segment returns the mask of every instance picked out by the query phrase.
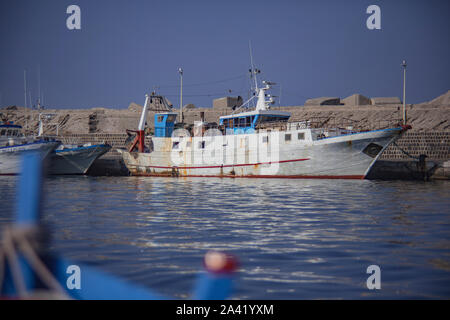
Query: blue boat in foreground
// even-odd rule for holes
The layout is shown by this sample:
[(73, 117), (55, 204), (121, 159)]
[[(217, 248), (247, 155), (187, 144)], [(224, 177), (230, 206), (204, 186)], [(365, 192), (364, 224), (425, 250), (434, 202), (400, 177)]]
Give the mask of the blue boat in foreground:
[[(131, 283), (118, 277), (47, 252), (49, 241), (48, 233), (40, 221), (43, 177), (41, 155), (37, 153), (30, 153), (23, 156), (22, 171), (19, 182), (17, 212), (14, 224), (2, 229), (2, 240), (0, 248), (0, 299), (110, 299), (114, 300), (131, 299), (135, 300), (152, 299), (171, 299), (145, 287)], [(205, 256), (204, 264), (206, 270), (200, 273), (193, 291), (192, 299), (222, 300), (228, 298), (232, 290), (233, 274), (236, 268), (236, 260), (233, 256), (219, 252), (208, 252)]]

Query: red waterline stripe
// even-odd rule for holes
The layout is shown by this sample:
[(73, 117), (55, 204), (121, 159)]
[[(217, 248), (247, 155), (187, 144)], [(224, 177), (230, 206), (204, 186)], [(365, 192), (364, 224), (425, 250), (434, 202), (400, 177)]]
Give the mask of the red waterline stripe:
[(243, 176), (229, 175), (181, 175), (181, 174), (177, 176), (169, 174), (149, 173), (132, 173), (132, 175), (137, 176), (144, 176), (167, 177), (175, 177), (179, 178), (184, 177), (190, 177), (213, 178), (265, 178), (288, 179), (356, 179), (360, 180), (366, 177), (363, 175), (326, 175), (290, 175), (247, 175)]
[(132, 165), (135, 167), (146, 167), (150, 168), (169, 169), (197, 169), (218, 168), (237, 167), (248, 166), (252, 166), (257, 165), (283, 163), (290, 162), (294, 162), (310, 160), (309, 158), (304, 158), (306, 159), (301, 159), (285, 160), (270, 162), (265, 162), (249, 164), (244, 164), (213, 166), (208, 166), (188, 167), (167, 166), (148, 166)]

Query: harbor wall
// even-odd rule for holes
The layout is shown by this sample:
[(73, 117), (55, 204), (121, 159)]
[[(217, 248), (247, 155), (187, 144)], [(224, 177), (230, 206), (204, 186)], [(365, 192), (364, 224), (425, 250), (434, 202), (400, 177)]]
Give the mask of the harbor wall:
[[(35, 110), (26, 109), (22, 107), (12, 106), (0, 109), (0, 116), (21, 125), (29, 131), (36, 133), (39, 127), (39, 113), (46, 113), (52, 115), (44, 122), (46, 134), (56, 134), (56, 130), (60, 135), (73, 134), (100, 133), (107, 133), (111, 134), (124, 133), (126, 129), (136, 130), (140, 117), (142, 106), (132, 102), (128, 108), (122, 109), (101, 108), (83, 109), (57, 109)], [(381, 129), (400, 122), (402, 118), (402, 105), (397, 103), (373, 105), (355, 105), (360, 100), (356, 99), (348, 99), (348, 104), (332, 105), (286, 106), (272, 106), (272, 109), (286, 111), (292, 114), (290, 121), (297, 121), (311, 119), (321, 119), (325, 124), (334, 125), (343, 125), (352, 126), (356, 129), (366, 130)], [(450, 91), (431, 101), (418, 104), (407, 104), (408, 123), (412, 126), (412, 132), (434, 132), (450, 131)], [(184, 110), (184, 120), (188, 123), (193, 123), (201, 120), (202, 112), (207, 122), (218, 122), (220, 116), (226, 115), (232, 112), (231, 108), (217, 106), (213, 108), (188, 108)], [(149, 111), (147, 118), (147, 127), (153, 127), (155, 111)], [(180, 110), (174, 109), (175, 113)]]

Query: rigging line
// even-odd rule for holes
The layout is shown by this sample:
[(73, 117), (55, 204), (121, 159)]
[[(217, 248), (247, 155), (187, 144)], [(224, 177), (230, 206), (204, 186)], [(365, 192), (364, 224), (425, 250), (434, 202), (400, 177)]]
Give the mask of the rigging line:
[(304, 96), (300, 94), (294, 93), (290, 91), (288, 91), (284, 89), (283, 88), (283, 93), (290, 95), (294, 95), (294, 96), (303, 98), (308, 99), (312, 98), (310, 97)]
[[(226, 93), (222, 92), (221, 93), (205, 94), (187, 94), (189, 95), (183, 94), (183, 96), (188, 97), (200, 97), (205, 96), (203, 97), (214, 96), (226, 96), (227, 91)], [(164, 94), (164, 96), (171, 97), (178, 97), (181, 95), (177, 94)], [(232, 92), (234, 95), (242, 93), (241, 91), (234, 91)]]
[[(205, 85), (221, 83), (246, 77), (246, 74), (241, 74), (241, 75), (233, 77), (220, 80), (204, 82), (200, 83), (188, 84), (184, 84), (183, 87), (188, 87)], [(181, 86), (179, 85), (159, 85), (156, 87), (161, 88), (178, 88)]]
[[(196, 95), (183, 95), (183, 97), (222, 97), (220, 96), (225, 97), (227, 96), (222, 93), (218, 94), (212, 94)], [(179, 95), (164, 95), (167, 97), (179, 97)]]
[(404, 150), (399, 146), (398, 145), (395, 140), (392, 144), (394, 146), (398, 148), (402, 153), (411, 158), (414, 159), (418, 160), (419, 158), (420, 157), (416, 157), (412, 155)]

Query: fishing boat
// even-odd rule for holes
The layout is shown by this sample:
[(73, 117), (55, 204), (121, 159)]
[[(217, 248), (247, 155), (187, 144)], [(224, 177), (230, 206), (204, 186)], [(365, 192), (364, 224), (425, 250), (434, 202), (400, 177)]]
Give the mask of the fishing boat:
[[(87, 173), (87, 172), (94, 162), (97, 159), (110, 150), (111, 146), (107, 144), (97, 144), (87, 143), (85, 144), (61, 144), (49, 154), (50, 159), (49, 174), (54, 175), (82, 175)], [(39, 124), (38, 137), (44, 137), (44, 119), (50, 118), (55, 114), (41, 113), (39, 116)]]
[(24, 153), (35, 151), (39, 153), (43, 159), (52, 151), (59, 146), (61, 142), (53, 139), (31, 136), (25, 136), (22, 132), (22, 127), (11, 122), (2, 122), (0, 125), (0, 175), (9, 175), (18, 174), (20, 171), (20, 160)]
[(402, 125), (371, 131), (357, 131), (350, 127), (317, 127), (312, 120), (290, 121), (291, 113), (271, 109), (275, 99), (268, 92), (274, 83), (265, 80), (259, 89), (255, 76), (255, 94), (240, 107), (228, 115), (219, 117), (219, 123), (206, 123), (203, 119), (191, 128), (182, 123), (176, 123), (177, 113), (172, 111), (156, 113), (154, 120), (154, 134), (148, 138), (149, 144), (145, 144), (145, 125), (150, 101), (159, 97), (153, 95), (147, 96), (133, 143), (127, 150), (119, 150), (123, 156), (124, 162), (132, 175), (143, 176), (176, 176), (254, 178), (297, 178), (364, 179), (372, 166), (385, 149), (410, 127)]
[(89, 169), (96, 159), (100, 157), (111, 149), (111, 146), (107, 144), (95, 144), (87, 143), (89, 144), (78, 145), (62, 144), (50, 154), (50, 159), (49, 174), (56, 175), (79, 175), (86, 174)]

